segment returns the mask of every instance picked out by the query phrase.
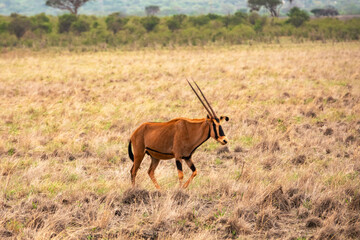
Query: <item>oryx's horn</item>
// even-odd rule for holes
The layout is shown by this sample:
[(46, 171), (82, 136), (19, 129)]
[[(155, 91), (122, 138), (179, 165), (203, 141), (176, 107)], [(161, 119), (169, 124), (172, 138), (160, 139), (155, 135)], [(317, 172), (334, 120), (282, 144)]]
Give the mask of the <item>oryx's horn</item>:
[(194, 80), (192, 80), (195, 84), (199, 90), (201, 94), (205, 100), (208, 105), (210, 109), (213, 114), (213, 117), (218, 118), (215, 112), (209, 103), (201, 90), (197, 84)]
[(205, 104), (200, 97), (191, 84), (188, 80), (189, 79), (186, 79), (188, 83), (198, 98), (205, 108), (210, 116), (213, 117), (214, 117), (211, 113), (207, 106)]

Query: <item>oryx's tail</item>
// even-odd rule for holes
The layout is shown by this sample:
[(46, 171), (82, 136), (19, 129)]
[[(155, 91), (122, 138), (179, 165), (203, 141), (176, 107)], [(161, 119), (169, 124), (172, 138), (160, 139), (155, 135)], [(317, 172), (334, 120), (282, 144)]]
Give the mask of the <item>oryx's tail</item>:
[(132, 161), (133, 163), (134, 161), (134, 156), (132, 151), (131, 140), (129, 141), (128, 150), (128, 154), (130, 158)]

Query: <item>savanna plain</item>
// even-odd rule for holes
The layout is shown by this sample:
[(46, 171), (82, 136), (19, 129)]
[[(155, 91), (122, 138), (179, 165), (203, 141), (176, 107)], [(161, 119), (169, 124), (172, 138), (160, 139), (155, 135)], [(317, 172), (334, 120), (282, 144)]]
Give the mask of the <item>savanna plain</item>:
[[(3, 51), (0, 55), (0, 239), (266, 239), (360, 239), (360, 42), (332, 43), (260, 44), (220, 47), (196, 47), (169, 49), (147, 49), (132, 51), (111, 50), (87, 52), (52, 49), (38, 51), (20, 50)], [(227, 115), (231, 120), (222, 124), (229, 141), (228, 145), (222, 146), (211, 138), (195, 152), (192, 159), (199, 173), (187, 189), (180, 189), (175, 160), (161, 161), (155, 175), (162, 189), (157, 191), (147, 173), (151, 158), (145, 158), (137, 175), (137, 187), (131, 188), (130, 169), (132, 165), (127, 153), (127, 145), (131, 134), (142, 122), (167, 121), (177, 117), (206, 118), (206, 112), (186, 82), (186, 77), (197, 81), (218, 115)], [(185, 181), (191, 174), (191, 170), (184, 165)]]

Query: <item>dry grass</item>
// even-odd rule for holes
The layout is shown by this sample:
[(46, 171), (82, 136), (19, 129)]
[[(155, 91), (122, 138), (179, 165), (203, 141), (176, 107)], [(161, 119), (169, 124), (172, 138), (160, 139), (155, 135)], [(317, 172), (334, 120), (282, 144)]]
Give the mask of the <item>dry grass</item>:
[[(360, 83), (360, 44), (356, 43), (283, 45), (261, 45), (215, 48), (184, 48), (173, 50), (155, 50), (84, 53), (56, 52), (29, 52), (22, 50), (0, 54), (0, 238), (37, 239), (61, 238), (82, 239), (144, 238), (149, 239), (220, 239), (224, 238), (261, 239), (265, 238), (298, 239), (306, 238), (335, 239), (359, 238), (360, 188)], [(230, 141), (229, 152), (219, 150), (220, 146), (212, 139), (207, 142), (193, 155), (198, 174), (188, 190), (179, 190), (175, 161), (162, 161), (156, 172), (162, 191), (156, 191), (146, 172), (151, 160), (145, 158), (137, 177), (138, 189), (130, 189), (130, 162), (126, 150), (129, 135), (141, 123), (147, 121), (165, 121), (180, 116), (192, 118), (205, 117), (205, 112), (185, 82), (184, 77), (192, 77), (201, 85), (216, 111), (229, 116), (231, 120), (222, 126)], [(185, 169), (186, 178), (191, 170)]]

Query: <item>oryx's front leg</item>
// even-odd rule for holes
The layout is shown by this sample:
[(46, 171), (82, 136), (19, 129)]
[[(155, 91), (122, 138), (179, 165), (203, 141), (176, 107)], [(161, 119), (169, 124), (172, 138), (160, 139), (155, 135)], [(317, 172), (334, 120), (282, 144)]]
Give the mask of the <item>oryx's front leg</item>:
[(182, 160), (180, 159), (181, 160), (176, 159), (176, 164), (178, 172), (179, 180), (180, 187), (182, 186), (182, 182), (183, 178), (184, 174), (183, 176), (182, 164)]
[(197, 175), (197, 171), (192, 161), (190, 160), (192, 159), (185, 159), (185, 161), (188, 166), (192, 171), (192, 175), (190, 177), (183, 186), (183, 188), (187, 188), (190, 183), (195, 176)]

